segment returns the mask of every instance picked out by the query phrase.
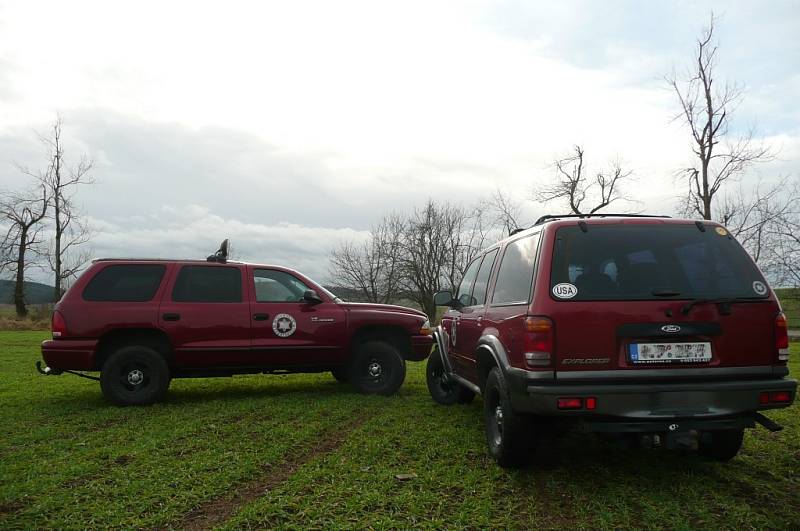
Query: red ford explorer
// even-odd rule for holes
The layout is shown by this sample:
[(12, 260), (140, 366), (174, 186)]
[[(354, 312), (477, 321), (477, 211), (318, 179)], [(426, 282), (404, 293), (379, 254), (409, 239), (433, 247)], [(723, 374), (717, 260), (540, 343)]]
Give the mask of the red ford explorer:
[(105, 397), (120, 405), (153, 403), (163, 397), (172, 378), (226, 376), (245, 373), (332, 372), (338, 381), (350, 381), (355, 388), (363, 393), (394, 394), (405, 379), (405, 360), (422, 360), (428, 356), (433, 341), (426, 315), (420, 311), (398, 306), (344, 302), (311, 279), (286, 267), (228, 262), (226, 243), (217, 254), (204, 261), (106, 259), (95, 261), (55, 307), (52, 324), (53, 339), (42, 343), (42, 354), (47, 366), (39, 371), (53, 375), (83, 371), (100, 371), (100, 378), (81, 373), (77, 374), (99, 380)]
[(704, 456), (721, 461), (732, 459), (740, 449), (744, 429), (759, 423), (774, 431), (781, 428), (759, 411), (788, 407), (795, 399), (796, 381), (787, 378), (788, 340), (786, 319), (767, 281), (741, 245), (721, 226), (713, 222), (639, 216), (544, 217), (531, 228), (515, 234), (483, 251), (469, 266), (456, 294), (437, 293), (437, 304), (450, 306), (436, 332), (437, 350), (428, 361), (428, 385), (433, 398), (442, 404), (467, 403), (478, 393), (483, 394), (487, 443), (491, 455), (503, 466), (517, 465), (530, 455), (543, 432), (562, 421), (581, 423), (588, 429), (668, 447), (696, 447)]

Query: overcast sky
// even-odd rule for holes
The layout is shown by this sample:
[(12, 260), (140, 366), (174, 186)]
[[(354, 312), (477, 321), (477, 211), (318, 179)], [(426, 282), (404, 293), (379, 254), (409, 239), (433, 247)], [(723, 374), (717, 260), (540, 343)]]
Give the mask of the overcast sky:
[(777, 161), (754, 168), (745, 184), (800, 172), (800, 5), (797, 1), (674, 2), (624, 1), (480, 2), (301, 2), (38, 2), (0, 2), (0, 189), (19, 188), (27, 183), (14, 164), (41, 167), (47, 162), (35, 132), (45, 132), (58, 112), (63, 118), (68, 163), (85, 153), (95, 160), (95, 185), (80, 192), (80, 201), (95, 230), (94, 255), (204, 257), (230, 236), (240, 259), (289, 265), (325, 281), (329, 251), (338, 241), (360, 238), (385, 212), (411, 209), (429, 197), (468, 204), (500, 188), (526, 202), (526, 218), (561, 209), (528, 202), (535, 187), (553, 176), (552, 161), (578, 143), (584, 146), (589, 167), (600, 168), (618, 156), (638, 177), (628, 188), (649, 212), (672, 213), (677, 200), (673, 172), (692, 161), (687, 132), (671, 119), (676, 112), (675, 96), (666, 89), (662, 75), (689, 65), (694, 41), (713, 10), (719, 17), (719, 77), (737, 81), (747, 90), (734, 125), (742, 131), (754, 126), (780, 153)]

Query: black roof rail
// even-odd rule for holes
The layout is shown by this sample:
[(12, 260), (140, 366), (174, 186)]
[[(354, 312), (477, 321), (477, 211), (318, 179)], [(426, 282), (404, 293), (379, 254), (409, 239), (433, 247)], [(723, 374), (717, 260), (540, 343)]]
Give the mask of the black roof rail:
[(540, 217), (534, 224), (535, 226), (548, 221), (565, 218), (577, 218), (582, 219), (596, 217), (618, 217), (641, 218), (669, 218), (672, 216), (662, 215), (629, 214), (625, 213), (595, 213), (593, 214), (576, 214), (554, 215), (545, 215)]

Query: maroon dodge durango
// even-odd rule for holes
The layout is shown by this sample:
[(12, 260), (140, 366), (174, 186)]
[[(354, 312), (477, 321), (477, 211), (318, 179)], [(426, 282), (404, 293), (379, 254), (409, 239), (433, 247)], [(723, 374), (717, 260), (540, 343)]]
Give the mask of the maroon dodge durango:
[(42, 343), (42, 355), (47, 366), (39, 371), (51, 375), (80, 371), (100, 371), (100, 378), (81, 373), (77, 374), (99, 380), (103, 393), (110, 401), (122, 405), (148, 404), (162, 399), (172, 378), (223, 376), (247, 373), (332, 372), (339, 382), (349, 381), (360, 393), (393, 394), (405, 379), (405, 360), (423, 360), (429, 355), (433, 341), (427, 316), (423, 312), (399, 306), (345, 302), (297, 271), (283, 267), (227, 261), (227, 244), (205, 261), (179, 260), (97, 259), (57, 303), (52, 320), (52, 339)]

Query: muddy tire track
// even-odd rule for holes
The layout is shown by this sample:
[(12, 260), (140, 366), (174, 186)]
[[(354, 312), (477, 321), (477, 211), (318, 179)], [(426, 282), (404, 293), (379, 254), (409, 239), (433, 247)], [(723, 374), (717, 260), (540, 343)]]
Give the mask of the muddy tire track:
[(284, 483), (304, 465), (314, 459), (334, 452), (345, 442), (349, 435), (367, 421), (369, 417), (359, 416), (359, 418), (344, 425), (331, 428), (320, 435), (322, 440), (319, 444), (313, 445), (294, 451), (281, 463), (273, 465), (268, 464), (263, 466), (263, 474), (251, 481), (241, 484), (233, 489), (233, 493), (227, 493), (205, 502), (188, 513), (179, 521), (169, 527), (193, 531), (210, 529), (225, 522), (239, 509)]

